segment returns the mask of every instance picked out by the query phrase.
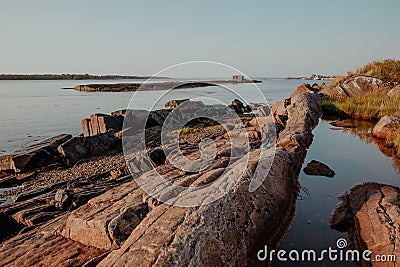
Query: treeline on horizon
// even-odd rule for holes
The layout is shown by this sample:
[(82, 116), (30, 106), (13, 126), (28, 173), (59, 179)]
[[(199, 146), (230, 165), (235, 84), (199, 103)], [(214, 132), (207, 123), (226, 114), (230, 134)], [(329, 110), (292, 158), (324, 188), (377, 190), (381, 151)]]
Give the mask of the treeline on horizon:
[[(105, 79), (109, 80), (116, 79), (145, 79), (152, 78), (149, 76), (137, 76), (115, 75), (100, 75), (80, 74), (0, 74), (0, 80), (86, 80)], [(166, 78), (164, 77), (151, 77), (154, 78)]]

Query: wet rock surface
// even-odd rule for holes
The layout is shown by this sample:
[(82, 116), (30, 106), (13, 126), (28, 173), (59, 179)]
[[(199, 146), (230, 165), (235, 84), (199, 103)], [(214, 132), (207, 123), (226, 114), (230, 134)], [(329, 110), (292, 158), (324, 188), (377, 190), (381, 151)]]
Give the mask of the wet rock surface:
[(350, 247), (360, 251), (369, 250), (372, 252), (371, 259), (376, 255), (396, 255), (397, 262), (369, 262), (361, 261), (359, 266), (398, 266), (398, 262), (400, 255), (400, 242), (398, 230), (398, 226), (400, 222), (399, 211), (400, 213), (400, 203), (399, 199), (400, 193), (400, 189), (394, 186), (369, 182), (354, 187), (339, 197), (341, 201), (330, 218), (330, 224), (332, 228), (341, 232), (348, 232), (350, 243)]
[(305, 174), (309, 175), (318, 176), (322, 176), (331, 177), (331, 178), (335, 176), (335, 173), (330, 167), (323, 163), (315, 160), (310, 161), (307, 165), (303, 170)]
[(357, 128), (357, 124), (356, 126), (351, 120), (340, 120), (338, 121), (330, 122), (331, 125), (336, 127), (347, 128)]

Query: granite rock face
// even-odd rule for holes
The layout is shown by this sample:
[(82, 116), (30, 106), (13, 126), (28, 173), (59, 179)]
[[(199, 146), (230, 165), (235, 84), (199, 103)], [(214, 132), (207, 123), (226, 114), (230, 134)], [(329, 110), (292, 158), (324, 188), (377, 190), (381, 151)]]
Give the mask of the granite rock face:
[(330, 84), (325, 86), (320, 92), (321, 94), (332, 97), (348, 97), (359, 96), (364, 95), (370, 93), (375, 93), (380, 92), (386, 89), (386, 88), (382, 80), (376, 78), (363, 76), (356, 76), (358, 77), (353, 77), (346, 80), (338, 85), (334, 86)]
[(62, 156), (64, 161), (67, 166), (71, 166), (83, 158), (87, 158), (91, 156), (99, 156), (106, 155), (113, 152), (118, 152), (122, 151), (121, 139), (115, 137), (113, 130), (105, 133), (94, 136), (87, 137), (77, 136), (70, 139), (66, 142), (62, 144), (58, 147), (58, 151)]
[(316, 83), (312, 85), (308, 84), (303, 84), (298, 86), (296, 90), (291, 95), (291, 97), (295, 96), (295, 95), (307, 93), (311, 93), (319, 91), (319, 87)]
[(25, 149), (17, 151), (14, 155), (8, 155), (0, 157), (0, 167), (1, 171), (5, 171), (24, 172), (32, 170), (36, 168), (46, 166), (51, 162), (55, 160), (60, 156), (57, 150), (58, 146), (66, 142), (72, 138), (72, 136), (68, 134), (62, 134), (57, 136), (50, 138), (36, 144), (30, 146)]
[[(111, 252), (104, 260), (100, 262), (99, 266), (148, 266), (152, 265), (163, 266), (207, 266), (221, 263), (238, 266), (262, 264), (256, 258), (257, 251), (265, 245), (275, 247), (284, 233), (293, 215), (295, 201), (299, 186), (297, 180), (292, 178), (298, 176), (306, 153), (306, 149), (311, 142), (312, 136), (311, 130), (316, 126), (321, 113), (319, 96), (315, 94), (296, 95), (288, 107), (288, 121), (285, 129), (281, 134), (282, 140), (278, 139), (278, 146), (273, 157), (270, 151), (264, 154), (261, 149), (250, 152), (248, 162), (243, 158), (234, 163), (231, 167), (232, 171), (246, 169), (245, 174), (229, 194), (214, 202), (199, 207), (187, 208), (172, 206), (161, 204), (153, 208), (122, 245), (120, 249)], [(272, 167), (262, 184), (255, 192), (249, 193), (249, 185), (257, 163), (266, 164), (273, 160)], [(290, 211), (282, 214), (281, 210)], [(267, 160), (259, 160), (264, 156)]]
[(82, 129), (83, 135), (84, 137), (93, 136), (103, 133), (105, 133), (110, 130), (114, 130), (116, 132), (121, 131), (123, 126), (123, 116), (117, 116), (95, 113), (97, 114), (92, 114), (89, 119), (83, 119), (82, 122)]
[(398, 232), (400, 206), (399, 195), (400, 197), (400, 188), (393, 186), (370, 182), (352, 187), (349, 193), (345, 193), (338, 198), (342, 201), (337, 207), (331, 217), (330, 222), (331, 228), (343, 232), (348, 232), (350, 243), (350, 247), (359, 251), (370, 250), (372, 253), (371, 257), (373, 260), (375, 255), (395, 255), (397, 262), (368, 262), (361, 260), (359, 266), (397, 266), (400, 258), (400, 241)]
[(84, 264), (98, 262), (103, 258), (106, 251), (83, 245), (77, 242), (63, 238), (57, 234), (58, 229), (62, 226), (65, 216), (65, 214), (57, 218), (40, 226), (39, 228), (32, 230), (26, 230), (14, 238), (0, 244), (1, 266), (84, 266)]

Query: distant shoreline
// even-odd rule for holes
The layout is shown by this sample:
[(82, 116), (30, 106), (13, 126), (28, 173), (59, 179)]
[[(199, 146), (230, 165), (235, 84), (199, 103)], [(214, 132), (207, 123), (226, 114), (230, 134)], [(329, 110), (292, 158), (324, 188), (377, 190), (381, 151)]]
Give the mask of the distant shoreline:
[(80, 74), (0, 74), (0, 80), (107, 80), (130, 79), (136, 79), (145, 80), (150, 78), (155, 79), (170, 79), (172, 78), (164, 77), (143, 76), (117, 75), (102, 75)]
[(325, 75), (320, 75), (314, 74), (309, 77), (301, 76), (303, 77), (288, 77), (285, 79), (292, 80), (309, 80), (332, 80), (338, 76), (332, 75), (329, 76)]

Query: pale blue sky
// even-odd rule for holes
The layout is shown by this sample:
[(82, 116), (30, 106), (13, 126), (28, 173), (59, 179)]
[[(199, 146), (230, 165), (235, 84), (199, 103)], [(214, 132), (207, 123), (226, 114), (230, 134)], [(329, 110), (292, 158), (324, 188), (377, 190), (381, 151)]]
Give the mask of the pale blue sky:
[(21, 1), (15, 0), (5, 1), (1, 0), (0, 13), (1, 34), (0, 51), (0, 73), (74, 73), (150, 75), (168, 66), (186, 61), (199, 60), (216, 61), (231, 65), (250, 75), (271, 77), (317, 73), (326, 74), (340, 74), (374, 60), (389, 58), (400, 59), (400, 0), (384, 0), (288, 1), (187, 1), (107, 1), (95, 0), (79, 1), (31, 0)]

